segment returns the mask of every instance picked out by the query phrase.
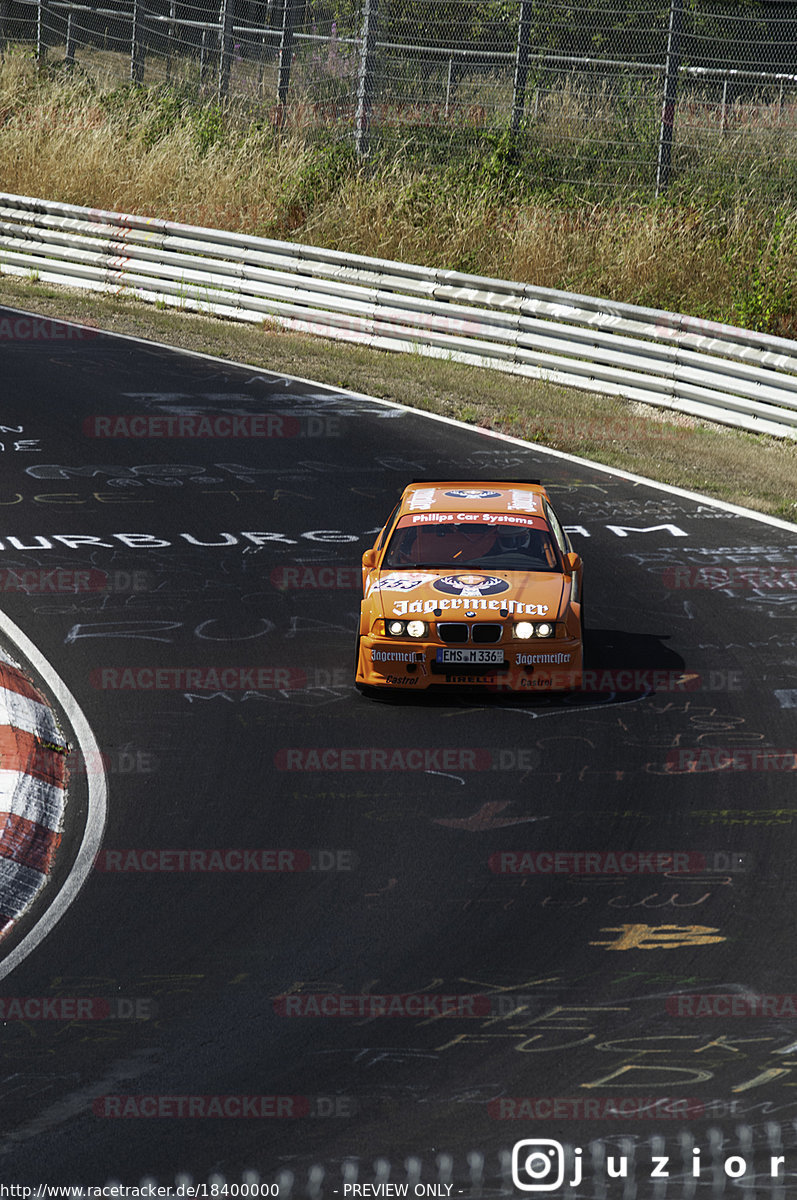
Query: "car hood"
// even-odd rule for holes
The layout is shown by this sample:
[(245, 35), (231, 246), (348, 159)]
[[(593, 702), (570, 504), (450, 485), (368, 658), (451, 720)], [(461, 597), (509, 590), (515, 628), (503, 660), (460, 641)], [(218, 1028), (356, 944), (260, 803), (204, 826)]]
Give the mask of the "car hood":
[(409, 617), (434, 613), (438, 608), (444, 618), (455, 620), (471, 612), (482, 618), (499, 616), (501, 608), (520, 618), (527, 617), (555, 619), (559, 613), (567, 577), (559, 573), (510, 571), (470, 572), (426, 568), (414, 570), (386, 570), (373, 574), (365, 596), (380, 605), (384, 618)]

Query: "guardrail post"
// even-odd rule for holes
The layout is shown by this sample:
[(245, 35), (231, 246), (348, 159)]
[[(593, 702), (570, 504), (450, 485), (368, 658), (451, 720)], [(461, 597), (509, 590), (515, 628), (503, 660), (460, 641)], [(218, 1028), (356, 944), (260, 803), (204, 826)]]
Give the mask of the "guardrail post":
[(296, 19), (296, 5), (295, 0), (283, 0), (279, 52), (278, 77), (278, 114), (277, 123), (281, 124), (284, 117), (284, 112), (288, 97), (293, 54), (294, 34)]
[(355, 120), (355, 144), (357, 155), (362, 158), (368, 155), (370, 147), (371, 110), (375, 94), (378, 11), (378, 0), (364, 0), (363, 9), (363, 18), (357, 88), (357, 98)]
[(533, 0), (520, 0), (520, 6), (513, 89), (511, 128), (513, 134), (518, 132), (523, 119), (528, 73), (529, 51)]
[(218, 96), (219, 100), (227, 95), (229, 88), (233, 40), (233, 0), (221, 0), (219, 17), (220, 25), (220, 50), (218, 88)]
[(36, 37), (36, 57), (38, 66), (42, 66), (46, 58), (47, 50), (47, 21), (49, 14), (49, 7), (46, 0), (37, 0)]
[(660, 196), (669, 184), (673, 135), (680, 63), (680, 38), (683, 21), (683, 0), (671, 0), (663, 100), (658, 153), (656, 188), (656, 197)]
[(142, 22), (144, 11), (142, 0), (133, 0), (133, 7), (131, 41), (131, 51), (130, 74), (131, 81), (137, 84), (143, 82), (145, 55)]

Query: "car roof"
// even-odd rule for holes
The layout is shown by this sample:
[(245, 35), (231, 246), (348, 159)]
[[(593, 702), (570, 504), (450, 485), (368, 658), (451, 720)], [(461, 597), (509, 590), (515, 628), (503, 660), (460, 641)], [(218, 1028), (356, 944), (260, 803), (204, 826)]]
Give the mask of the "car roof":
[(414, 511), (452, 511), (500, 513), (525, 513), (543, 516), (542, 499), (548, 500), (546, 489), (536, 480), (501, 481), (445, 480), (416, 480), (405, 488), (401, 500), (401, 512)]

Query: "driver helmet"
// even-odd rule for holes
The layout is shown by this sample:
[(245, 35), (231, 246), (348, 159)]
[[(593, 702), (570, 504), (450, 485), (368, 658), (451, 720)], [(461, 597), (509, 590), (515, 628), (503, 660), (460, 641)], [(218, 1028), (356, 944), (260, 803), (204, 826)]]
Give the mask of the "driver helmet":
[(498, 545), (501, 551), (519, 551), (524, 550), (530, 545), (530, 533), (528, 529), (521, 528), (498, 531)]

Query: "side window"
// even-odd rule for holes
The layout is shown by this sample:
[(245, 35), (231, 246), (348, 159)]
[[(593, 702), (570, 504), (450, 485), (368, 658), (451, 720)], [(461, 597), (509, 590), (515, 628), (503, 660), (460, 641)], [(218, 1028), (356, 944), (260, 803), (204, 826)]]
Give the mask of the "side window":
[(374, 549), (381, 550), (383, 545), (396, 517), (400, 504), (397, 504), (394, 508), (375, 544)]
[(560, 551), (563, 556), (573, 550), (569, 539), (550, 505), (544, 501), (544, 511), (551, 528)]

